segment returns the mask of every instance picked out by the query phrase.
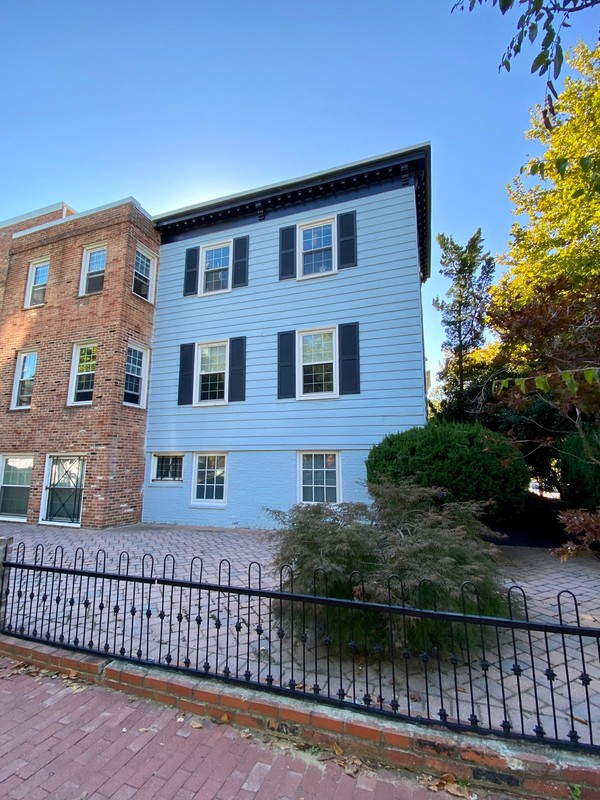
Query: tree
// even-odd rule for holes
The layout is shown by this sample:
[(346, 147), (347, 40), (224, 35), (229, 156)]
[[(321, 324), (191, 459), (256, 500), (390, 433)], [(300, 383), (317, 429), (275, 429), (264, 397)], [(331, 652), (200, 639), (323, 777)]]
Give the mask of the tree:
[(546, 146), (541, 169), (534, 170), (535, 183), (528, 186), (529, 179), (521, 173), (508, 189), (519, 219), (512, 227), (508, 253), (502, 261), (510, 268), (493, 289), (489, 311), (491, 328), (499, 335), (501, 358), (520, 367), (525, 376), (516, 383), (523, 396), (533, 392), (550, 393), (557, 405), (578, 424), (584, 414), (597, 415), (600, 411), (600, 299), (597, 287), (600, 283), (600, 194), (594, 190), (592, 170), (556, 167), (562, 151), (567, 159), (576, 159), (582, 151), (600, 160), (600, 46), (593, 51), (580, 44), (568, 60), (580, 72), (581, 78), (567, 78), (565, 88), (557, 101), (557, 125), (549, 131), (535, 115), (528, 136)]
[[(600, 162), (600, 46), (592, 51), (580, 44), (567, 59), (582, 77), (566, 79), (565, 88), (556, 102), (556, 126), (550, 131), (543, 125), (539, 113), (533, 115), (531, 128), (526, 137), (539, 143), (546, 149), (542, 160), (530, 159), (509, 188), (509, 197), (513, 202), (518, 220), (512, 227), (508, 255), (502, 260), (510, 269), (494, 290), (493, 299), (495, 308), (511, 306), (523, 307), (552, 279), (566, 277), (574, 287), (581, 287), (591, 293), (600, 276), (600, 192), (596, 191), (598, 176), (594, 174), (593, 161)], [(527, 173), (532, 174), (535, 182), (531, 185)], [(580, 169), (572, 167), (576, 161)]]
[[(453, 282), (446, 294), (448, 301), (436, 297), (433, 302), (434, 307), (442, 313), (442, 321), (447, 337), (443, 345), (448, 351), (447, 365), (450, 359), (453, 363), (453, 371), (442, 369), (440, 376), (442, 380), (447, 379), (444, 389), (447, 396), (451, 392), (456, 399), (458, 420), (465, 420), (465, 384), (469, 376), (469, 356), (483, 344), (485, 329), (485, 318), (488, 300), (488, 293), (494, 274), (494, 260), (490, 253), (483, 253), (482, 229), (478, 229), (464, 248), (456, 243), (452, 238), (440, 233), (436, 238), (442, 250), (440, 273)], [(454, 387), (451, 379), (455, 376)]]
[(552, 71), (554, 79), (558, 78), (562, 69), (564, 57), (561, 41), (561, 33), (564, 28), (570, 27), (570, 19), (572, 15), (582, 11), (588, 11), (600, 4), (600, 0), (517, 0), (464, 0), (460, 0), (454, 4), (452, 11), (458, 10), (463, 11), (468, 2), (468, 10), (472, 11), (476, 6), (491, 2), (492, 6), (497, 6), (503, 15), (517, 7), (521, 13), (517, 23), (517, 32), (510, 42), (502, 59), (500, 67), (510, 71), (512, 61), (519, 54), (526, 39), (532, 44), (543, 34), (540, 48), (531, 65), (531, 73), (537, 72), (540, 76)]

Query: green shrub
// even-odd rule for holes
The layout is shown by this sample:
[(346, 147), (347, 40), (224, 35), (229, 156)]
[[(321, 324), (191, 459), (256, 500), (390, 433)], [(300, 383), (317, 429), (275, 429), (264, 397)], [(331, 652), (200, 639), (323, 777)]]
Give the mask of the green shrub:
[(529, 471), (518, 450), (506, 437), (474, 424), (431, 422), (422, 428), (414, 428), (398, 434), (390, 434), (371, 449), (366, 463), (368, 481), (374, 483), (385, 480), (397, 483), (408, 478), (425, 487), (438, 487), (447, 490), (453, 500), (463, 502), (474, 501), (483, 502), (490, 501), (490, 512), (495, 518), (517, 514), (523, 509), (530, 478)]
[(600, 464), (595, 464), (590, 460), (590, 456), (600, 461), (600, 434), (597, 430), (589, 429), (584, 432), (589, 450), (587, 453), (580, 433), (574, 433), (566, 439), (561, 448), (561, 476), (563, 484), (563, 498), (573, 506), (579, 506), (592, 510), (600, 505)]
[[(378, 603), (498, 616), (506, 616), (507, 604), (494, 559), (494, 546), (481, 538), (494, 535), (478, 518), (481, 512), (481, 504), (449, 502), (447, 494), (403, 480), (399, 485), (383, 482), (369, 487), (374, 499), (371, 509), (362, 504), (328, 505), (297, 505), (286, 513), (276, 512), (276, 518), (285, 527), (271, 534), (277, 546), (275, 562), (278, 568), (290, 567), (294, 574), (293, 583), (288, 571), (283, 569), (283, 589), (306, 595), (318, 594)], [(373, 658), (389, 654), (390, 632), (398, 648), (408, 646), (413, 653), (426, 650), (440, 654), (457, 651), (474, 637), (480, 642), (481, 632), (478, 626), (471, 631), (464, 625), (424, 621), (412, 615), (364, 614), (358, 604), (355, 609), (328, 608), (307, 602), (302, 606), (295, 604), (294, 628), (322, 640), (332, 637), (331, 648), (348, 653), (349, 642), (362, 657)], [(288, 623), (291, 616), (291, 604), (284, 603), (279, 611)], [(323, 570), (327, 575), (326, 590)]]

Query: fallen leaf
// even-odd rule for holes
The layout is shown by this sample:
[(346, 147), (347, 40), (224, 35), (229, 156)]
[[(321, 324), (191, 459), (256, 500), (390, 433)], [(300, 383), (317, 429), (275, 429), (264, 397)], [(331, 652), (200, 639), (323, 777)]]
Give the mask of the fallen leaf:
[(195, 729), (199, 729), (203, 727), (203, 723), (195, 720), (190, 722), (190, 727), (194, 728)]
[(143, 733), (148, 732), (150, 729), (146, 727), (141, 727), (143, 728), (138, 729), (138, 732)]
[(342, 748), (335, 742), (333, 744), (333, 748), (332, 748), (335, 754), (341, 756), (344, 752)]
[(179, 717), (178, 716), (176, 721), (179, 723), (183, 723), (185, 720), (186, 719), (182, 716)]
[(466, 787), (462, 787), (455, 783), (448, 783), (445, 787), (446, 792), (451, 795), (457, 797), (466, 798), (466, 800), (470, 800), (470, 795)]
[(252, 734), (251, 733), (248, 729), (245, 729), (240, 732), (240, 736), (245, 739), (251, 738)]
[(230, 722), (230, 719), (228, 714), (224, 712), (224, 714), (223, 712), (218, 720), (216, 720), (217, 724), (226, 724)]

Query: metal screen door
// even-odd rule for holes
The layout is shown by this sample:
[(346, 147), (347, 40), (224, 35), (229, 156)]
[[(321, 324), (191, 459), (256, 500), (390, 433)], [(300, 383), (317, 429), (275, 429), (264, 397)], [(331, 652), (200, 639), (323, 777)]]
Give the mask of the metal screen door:
[(46, 488), (47, 496), (45, 521), (50, 521), (68, 523), (80, 523), (81, 514), (83, 483), (85, 467), (85, 458), (80, 456), (57, 456), (51, 458), (48, 484)]

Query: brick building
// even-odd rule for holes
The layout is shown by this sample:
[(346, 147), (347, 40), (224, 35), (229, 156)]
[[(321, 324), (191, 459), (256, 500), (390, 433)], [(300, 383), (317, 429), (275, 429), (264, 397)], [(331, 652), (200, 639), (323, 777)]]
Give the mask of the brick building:
[(0, 519), (97, 527), (135, 522), (141, 518), (147, 392), (154, 313), (154, 299), (160, 239), (149, 216), (132, 198), (79, 214), (62, 203), (0, 224)]

